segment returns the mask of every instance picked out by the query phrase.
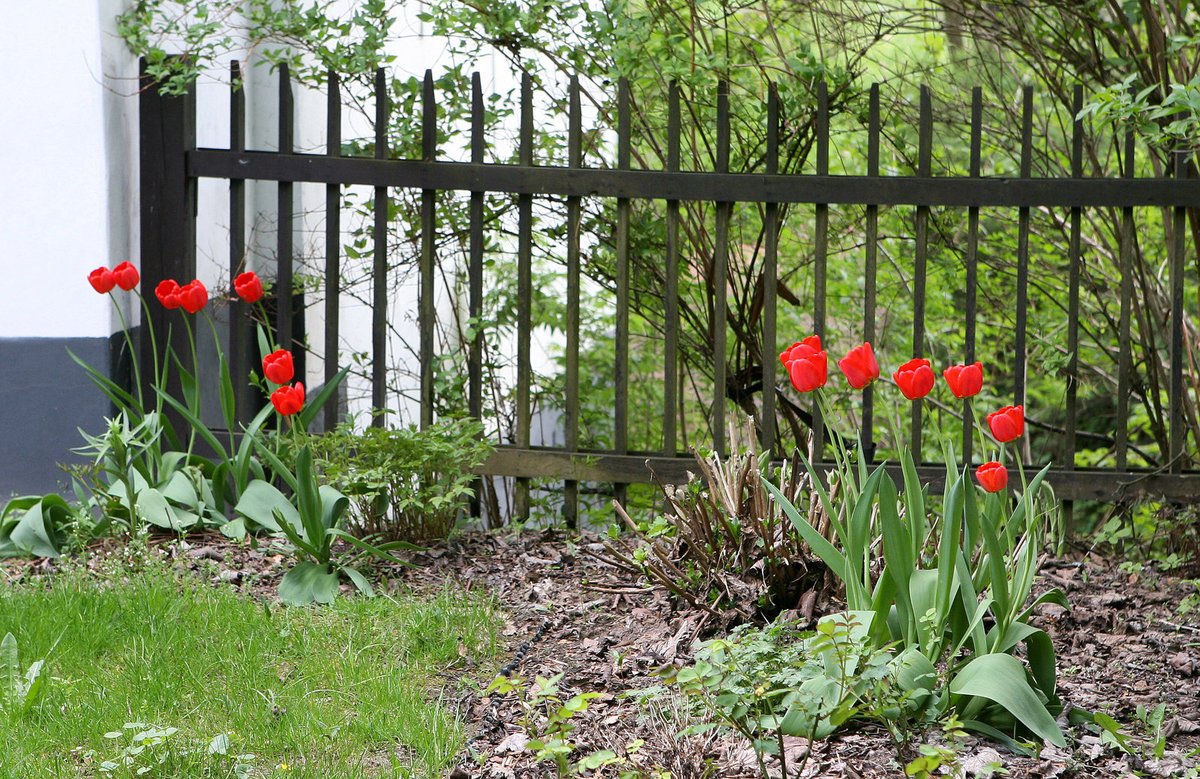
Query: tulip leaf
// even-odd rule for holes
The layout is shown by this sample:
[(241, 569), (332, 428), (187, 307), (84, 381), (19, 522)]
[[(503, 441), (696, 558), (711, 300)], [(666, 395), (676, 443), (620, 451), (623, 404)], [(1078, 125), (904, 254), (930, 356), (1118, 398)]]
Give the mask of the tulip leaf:
[(955, 695), (970, 696), (986, 699), (1000, 705), (1032, 733), (1058, 747), (1066, 747), (1066, 742), (1057, 724), (1028, 682), (1025, 668), (1017, 658), (1006, 654), (985, 654), (972, 660), (956, 674), (950, 685), (950, 692)]
[[(845, 556), (816, 530), (799, 512), (787, 497), (766, 477), (760, 477), (768, 491), (775, 499), (810, 548), (840, 580), (847, 583), (847, 562)], [(820, 483), (814, 480), (814, 484)]]
[(297, 511), (280, 491), (268, 482), (257, 479), (248, 485), (235, 507), (235, 512), (259, 526), (275, 532), (283, 532), (275, 517), (276, 512), (282, 515), (285, 521), (294, 527), (300, 527), (300, 519)]
[(326, 566), (307, 561), (303, 561), (298, 563), (283, 576), (278, 589), (280, 600), (288, 605), (301, 606), (315, 602), (325, 604), (331, 603), (336, 597), (338, 592), (338, 574)]

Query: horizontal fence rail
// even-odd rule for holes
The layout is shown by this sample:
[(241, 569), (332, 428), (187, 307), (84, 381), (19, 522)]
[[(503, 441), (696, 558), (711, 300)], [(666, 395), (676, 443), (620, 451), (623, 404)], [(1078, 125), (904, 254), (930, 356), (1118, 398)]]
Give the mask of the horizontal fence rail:
[[(866, 340), (877, 338), (880, 208), (913, 207), (913, 287), (912, 356), (923, 355), (928, 332), (926, 279), (933, 208), (963, 209), (966, 229), (962, 279), (965, 362), (976, 360), (981, 243), (980, 208), (1016, 209), (1013, 403), (1025, 402), (1029, 324), (1032, 213), (1041, 208), (1066, 213), (1068, 274), (1065, 463), (1051, 470), (1048, 480), (1062, 499), (1112, 501), (1152, 494), (1180, 500), (1200, 498), (1200, 473), (1186, 472), (1184, 299), (1189, 209), (1200, 209), (1200, 184), (1182, 154), (1169, 178), (1134, 178), (1134, 136), (1125, 136), (1121, 177), (1084, 177), (1081, 119), (1071, 126), (1070, 174), (1056, 179), (1032, 176), (1033, 90), (1022, 90), (1018, 176), (981, 176), (982, 91), (972, 91), (967, 174), (941, 177), (931, 172), (934, 122), (930, 92), (920, 90), (913, 175), (880, 173), (881, 110), (878, 86), (868, 92), (865, 169), (861, 175), (829, 174), (830, 96), (824, 83), (814, 87), (813, 173), (780, 173), (780, 100), (774, 84), (767, 91), (765, 149), (761, 173), (729, 173), (730, 111), (728, 85), (715, 84), (713, 170), (681, 171), (681, 92), (669, 88), (663, 169), (634, 169), (631, 162), (630, 92), (624, 79), (616, 83), (614, 167), (585, 166), (579, 80), (569, 81), (564, 165), (534, 164), (532, 80), (522, 78), (514, 164), (485, 162), (484, 101), (479, 76), (472, 77), (468, 162), (439, 161), (435, 82), (428, 72), (421, 89), (421, 160), (391, 158), (388, 146), (389, 89), (383, 71), (377, 72), (373, 158), (344, 156), (341, 146), (341, 87), (335, 73), (327, 85), (327, 143), (323, 155), (295, 152), (291, 87), (286, 65), (279, 72), (279, 152), (252, 150), (245, 147), (245, 96), (231, 91), (231, 141), (228, 149), (196, 148), (194, 96), (166, 97), (144, 89), (141, 98), (143, 262), (148, 280), (195, 270), (194, 219), (196, 179), (211, 178), (230, 182), (230, 275), (244, 269), (246, 217), (244, 181), (278, 182), (277, 278), (280, 289), (290, 288), (295, 253), (291, 233), (294, 184), (325, 184), (325, 334), (325, 380), (334, 377), (339, 340), (338, 289), (344, 274), (340, 232), (343, 186), (374, 187), (371, 258), (373, 337), (371, 350), (372, 406), (386, 406), (389, 190), (419, 191), (419, 392), (422, 427), (434, 422), (436, 233), (440, 193), (469, 194), (466, 245), (467, 312), (477, 322), (484, 311), (485, 196), (502, 195), (515, 198), (515, 259), (517, 275), (515, 422), (511, 445), (500, 446), (480, 474), (515, 478), (515, 513), (528, 514), (532, 480), (561, 480), (566, 520), (573, 525), (582, 483), (612, 483), (618, 500), (626, 483), (684, 480), (693, 460), (679, 454), (681, 312), (680, 308), (681, 212), (688, 203), (710, 203), (714, 217), (713, 254), (705, 260), (712, 295), (708, 335), (716, 355), (726, 354), (730, 225), (733, 204), (761, 204), (764, 240), (761, 339), (763, 394), (758, 428), (768, 448), (780, 426), (776, 388), (788, 383), (774, 357), (789, 338), (777, 332), (779, 239), (784, 207), (793, 206), (789, 219), (812, 219), (813, 330), (824, 336), (828, 318), (827, 279), (834, 262), (829, 246), (829, 206), (863, 207), (861, 262), (865, 293), (858, 323)], [(1160, 470), (1130, 470), (1128, 424), (1115, 429), (1115, 468), (1077, 469), (1080, 279), (1084, 257), (1082, 221), (1089, 209), (1119, 209), (1121, 223), (1117, 368), (1117, 419), (1127, 419), (1134, 390), (1131, 323), (1135, 208), (1161, 208), (1169, 235), (1170, 297), (1167, 466)], [(612, 372), (614, 430), (611, 449), (589, 452), (580, 442), (580, 378), (581, 217), (583, 198), (611, 199), (615, 204), (611, 238), (614, 260), (615, 339)], [(630, 417), (630, 205), (647, 200), (665, 202), (663, 276), (662, 450), (632, 452), (629, 431), (639, 420)], [(531, 445), (531, 329), (533, 206), (536, 198), (563, 198), (565, 284), (563, 446), (552, 450)], [(474, 417), (485, 415), (480, 327), (467, 342), (467, 408)], [(306, 334), (292, 295), (281, 295), (274, 322), (280, 341), (300, 350)], [(870, 386), (863, 395), (861, 444), (869, 457), (874, 452), (877, 396)], [(713, 391), (708, 408), (715, 449), (725, 450), (726, 392)], [(971, 405), (953, 408), (966, 422), (959, 452), (969, 463), (974, 454)], [(248, 365), (252, 348), (243, 325), (231, 328), (234, 358)], [(909, 441), (919, 448), (927, 404), (917, 400), (911, 407)], [(806, 405), (819, 453), (825, 433), (818, 408)], [(727, 364), (719, 358), (713, 368), (715, 387), (726, 387)], [(946, 474), (941, 466), (920, 468), (923, 479), (937, 484)], [(1084, 102), (1078, 88), (1072, 98), (1077, 116)], [(335, 424), (336, 410), (328, 411), (325, 425)]]
[(526, 195), (756, 203), (820, 203), (832, 205), (904, 205), (934, 207), (1200, 207), (1200, 179), (1145, 179), (945, 178), (910, 176), (798, 175), (566, 168), (562, 167), (372, 159), (264, 152), (232, 152), (227, 150), (197, 149), (187, 154), (187, 172), (192, 177), (322, 183)]

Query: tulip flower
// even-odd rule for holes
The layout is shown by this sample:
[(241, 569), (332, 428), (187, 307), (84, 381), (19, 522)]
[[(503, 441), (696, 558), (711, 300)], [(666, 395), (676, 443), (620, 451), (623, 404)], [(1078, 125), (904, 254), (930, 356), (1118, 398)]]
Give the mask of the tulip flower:
[(197, 279), (179, 288), (177, 295), (180, 306), (189, 314), (196, 314), (208, 303), (208, 289)]
[(976, 478), (985, 491), (992, 493), (998, 492), (1007, 486), (1009, 476), (1008, 471), (1000, 462), (991, 461), (978, 466), (975, 474)]
[(273, 383), (280, 385), (290, 382), (294, 376), (294, 366), (292, 354), (288, 350), (279, 349), (263, 358), (263, 373), (266, 378)]
[(781, 354), (780, 358), (796, 390), (803, 393), (810, 392), (825, 385), (827, 378), (827, 353), (822, 349), (819, 336), (814, 335), (794, 344)]
[(168, 279), (159, 283), (155, 289), (155, 295), (163, 307), (169, 309), (177, 309), (180, 305), (179, 293), (181, 288), (179, 284), (173, 279)]
[(871, 345), (868, 341), (852, 349), (843, 359), (838, 361), (838, 365), (852, 387), (856, 389), (863, 389), (880, 376), (880, 370)]
[(247, 303), (254, 303), (259, 301), (264, 295), (264, 288), (261, 280), (257, 274), (251, 270), (238, 275), (234, 281), (234, 288), (237, 294)]
[(1022, 436), (1024, 431), (1024, 406), (1007, 406), (987, 415), (986, 420), (992, 435), (998, 443), (1006, 443), (1014, 440)]
[(126, 291), (130, 291), (136, 287), (140, 280), (140, 276), (136, 267), (127, 261), (123, 261), (114, 268), (112, 272), (117, 286)]
[(905, 396), (910, 400), (916, 400), (924, 397), (931, 391), (937, 380), (928, 359), (916, 358), (905, 363), (894, 372), (893, 378)]
[(983, 381), (983, 369), (981, 361), (968, 365), (956, 365), (946, 368), (943, 373), (947, 384), (950, 388), (955, 397), (962, 399), (976, 395), (981, 390)]
[(98, 267), (88, 274), (88, 281), (98, 294), (107, 294), (112, 290), (116, 283), (116, 281), (112, 271), (105, 267)]
[(279, 387), (271, 394), (270, 399), (277, 412), (284, 416), (294, 415), (302, 409), (305, 399), (305, 389), (302, 383), (298, 382), (294, 385), (287, 385)]

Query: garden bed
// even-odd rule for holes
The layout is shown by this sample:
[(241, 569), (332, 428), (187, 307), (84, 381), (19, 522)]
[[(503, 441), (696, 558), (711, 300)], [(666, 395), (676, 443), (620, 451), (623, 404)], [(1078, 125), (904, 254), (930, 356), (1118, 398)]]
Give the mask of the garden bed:
[[(553, 777), (552, 763), (536, 761), (525, 741), (538, 736), (520, 725), (524, 713), (516, 695), (485, 692), (498, 669), (525, 678), (525, 689), (536, 678), (563, 674), (559, 683), (563, 699), (582, 692), (600, 693), (573, 718), (574, 759), (605, 749), (646, 770), (665, 769), (675, 778), (757, 776), (754, 754), (740, 738), (715, 731), (678, 738), (678, 731), (691, 722), (682, 701), (670, 692), (626, 695), (658, 685), (655, 668), (689, 661), (691, 643), (706, 630), (705, 613), (675, 606), (662, 590), (648, 590), (615, 576), (591, 554), (601, 549), (599, 537), (566, 538), (552, 533), (511, 535), (468, 533), (439, 548), (413, 555), (417, 568), (382, 565), (376, 570), (385, 593), (438, 592), (450, 585), (494, 598), (506, 616), (502, 632), (506, 646), (496, 660), (477, 656), (476, 648), (460, 642), (459, 659), (440, 670), (443, 692), (430, 691), (456, 710), (469, 736), (452, 777)], [(1129, 738), (1127, 754), (1081, 726), (1072, 727), (1070, 749), (1045, 748), (1037, 758), (1018, 757), (993, 744), (969, 739), (956, 746), (960, 764), (982, 776), (988, 763), (997, 763), (1013, 777), (1182, 776), (1197, 762), (1187, 754), (1200, 746), (1200, 706), (1195, 691), (1200, 672), (1200, 631), (1195, 610), (1179, 609), (1196, 601), (1197, 587), (1185, 579), (1117, 567), (1095, 557), (1074, 561), (1052, 561), (1042, 568), (1042, 584), (1062, 588), (1071, 600), (1070, 612), (1051, 604), (1041, 606), (1037, 622), (1051, 633), (1059, 655), (1060, 695), (1072, 706), (1112, 714)], [(162, 552), (179, 567), (218, 586), (230, 586), (259, 598), (272, 600), (285, 557), (209, 535), (183, 545), (162, 541)], [(814, 744), (802, 776), (862, 777), (900, 776), (914, 752), (899, 753), (883, 729), (863, 726)], [(1138, 705), (1149, 711), (1166, 703), (1163, 756), (1155, 760), (1152, 739), (1136, 715)], [(7, 561), (3, 570), (9, 582), (54, 571), (52, 562)], [(793, 763), (803, 755), (806, 745), (797, 738), (786, 745)], [(101, 570), (112, 555), (92, 554), (89, 565)]]

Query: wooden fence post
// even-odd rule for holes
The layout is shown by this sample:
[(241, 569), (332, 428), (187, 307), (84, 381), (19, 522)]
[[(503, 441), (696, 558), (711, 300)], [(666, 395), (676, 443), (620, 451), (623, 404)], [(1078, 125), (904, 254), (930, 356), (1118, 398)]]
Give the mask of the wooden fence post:
[[(169, 95), (160, 93), (158, 84), (148, 77), (144, 59), (141, 64), (139, 104), (140, 264), (143, 294), (149, 299), (149, 322), (144, 322), (139, 348), (146, 403), (153, 400), (153, 365), (160, 364), (166, 353), (168, 336), (176, 355), (190, 354), (185, 330), (177, 320), (178, 316), (158, 305), (153, 296), (158, 283), (169, 278), (184, 284), (195, 277), (195, 217), (196, 195), (195, 180), (186, 172), (187, 153), (195, 147), (195, 94), (190, 88), (184, 95)], [(168, 371), (168, 389), (174, 397), (182, 397), (177, 371)], [(146, 326), (154, 327), (159, 353), (156, 360), (154, 345), (146, 335)], [(180, 421), (172, 411), (169, 416), (176, 430), (182, 429)]]

